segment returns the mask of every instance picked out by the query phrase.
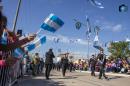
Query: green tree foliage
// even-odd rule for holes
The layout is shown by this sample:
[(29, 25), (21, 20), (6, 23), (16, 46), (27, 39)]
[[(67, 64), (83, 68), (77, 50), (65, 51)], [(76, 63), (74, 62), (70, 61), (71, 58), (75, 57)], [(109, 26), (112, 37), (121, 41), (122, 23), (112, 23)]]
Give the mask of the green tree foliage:
[(130, 53), (129, 44), (128, 42), (121, 41), (119, 42), (112, 42), (110, 48), (109, 46), (108, 50), (111, 54), (110, 58), (116, 59), (119, 58), (125, 59), (129, 57), (130, 57)]

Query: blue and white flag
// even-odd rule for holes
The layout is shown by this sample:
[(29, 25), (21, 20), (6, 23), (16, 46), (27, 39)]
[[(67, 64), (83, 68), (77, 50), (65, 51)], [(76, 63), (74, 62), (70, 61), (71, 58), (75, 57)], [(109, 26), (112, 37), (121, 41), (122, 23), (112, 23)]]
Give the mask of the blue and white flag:
[(41, 26), (42, 29), (52, 32), (56, 32), (58, 29), (64, 25), (64, 22), (59, 18), (53, 14), (50, 14), (49, 17), (47, 17)]
[(102, 5), (103, 4), (95, 0), (89, 0), (92, 5), (102, 9), (105, 7)]
[(99, 42), (99, 38), (98, 35), (96, 35), (94, 41), (93, 47), (99, 50), (100, 50), (104, 49), (100, 46)]
[(90, 37), (91, 31), (91, 27), (90, 22), (88, 16), (86, 16), (87, 26), (87, 30), (86, 34), (88, 37), (89, 39)]
[(19, 48), (18, 48), (14, 50), (13, 56), (16, 58), (22, 58), (25, 53), (24, 52), (24, 51)]
[(25, 48), (25, 50), (30, 51), (34, 50), (35, 48), (40, 46), (44, 43), (46, 42), (46, 36), (43, 36), (41, 37), (37, 40), (32, 43), (27, 45)]
[(8, 33), (6, 29), (4, 29), (3, 32), (1, 39), (1, 44), (5, 44), (6, 45), (7, 44), (7, 40), (8, 38), (7, 37)]

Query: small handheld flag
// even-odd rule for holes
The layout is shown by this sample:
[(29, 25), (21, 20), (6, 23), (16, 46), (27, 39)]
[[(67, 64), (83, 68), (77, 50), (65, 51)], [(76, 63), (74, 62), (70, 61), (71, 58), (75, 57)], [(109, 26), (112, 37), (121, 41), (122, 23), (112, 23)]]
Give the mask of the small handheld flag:
[(56, 32), (58, 29), (64, 25), (64, 22), (59, 18), (53, 14), (50, 14), (49, 17), (47, 17), (41, 26), (42, 29), (52, 32)]
[(30, 51), (34, 50), (35, 48), (41, 45), (46, 42), (46, 36), (43, 36), (31, 44), (28, 44), (25, 48), (25, 50)]
[(5, 44), (6, 46), (7, 42), (7, 34), (8, 34), (6, 29), (4, 29), (3, 32), (1, 40), (1, 44)]
[(18, 48), (14, 50), (14, 52), (13, 56), (16, 58), (22, 58), (25, 53), (24, 52), (24, 51), (19, 48)]

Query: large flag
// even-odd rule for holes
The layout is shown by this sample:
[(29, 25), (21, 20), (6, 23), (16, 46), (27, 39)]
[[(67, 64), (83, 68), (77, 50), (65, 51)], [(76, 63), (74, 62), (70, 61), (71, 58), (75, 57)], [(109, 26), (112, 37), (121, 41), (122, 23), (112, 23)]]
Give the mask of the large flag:
[(24, 54), (25, 54), (23, 50), (19, 48), (18, 48), (14, 50), (13, 56), (16, 58), (22, 58)]
[(99, 50), (103, 50), (104, 49), (100, 46), (99, 42), (99, 38), (98, 35), (96, 35), (94, 41), (93, 47)]
[(41, 26), (42, 29), (52, 32), (56, 32), (59, 28), (63, 26), (64, 22), (59, 18), (53, 14), (50, 14), (49, 17), (47, 17)]
[(44, 43), (46, 42), (46, 36), (43, 36), (41, 37), (37, 40), (32, 43), (27, 45), (25, 48), (25, 50), (30, 51), (34, 50), (35, 48), (40, 46)]

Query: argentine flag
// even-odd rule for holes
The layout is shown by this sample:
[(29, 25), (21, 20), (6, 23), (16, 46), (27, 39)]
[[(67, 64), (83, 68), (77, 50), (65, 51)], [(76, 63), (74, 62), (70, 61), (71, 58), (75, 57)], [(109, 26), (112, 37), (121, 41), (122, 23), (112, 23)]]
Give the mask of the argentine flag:
[(102, 50), (102, 48), (99, 43), (99, 39), (98, 35), (96, 35), (94, 40), (93, 47), (99, 50)]
[(64, 22), (59, 18), (53, 14), (50, 14), (49, 17), (47, 17), (41, 26), (42, 29), (49, 31), (54, 33), (55, 32), (61, 27), (64, 25)]
[(14, 52), (13, 56), (16, 58), (22, 58), (25, 53), (24, 52), (24, 51), (19, 48), (18, 48), (14, 50)]
[(27, 45), (25, 48), (26, 51), (31, 51), (35, 49), (35, 48), (40, 46), (44, 43), (46, 42), (46, 36), (43, 36), (41, 37), (32, 43)]
[(8, 37), (7, 39), (8, 33), (6, 29), (4, 29), (3, 32), (1, 39), (1, 44), (5, 44), (6, 46), (7, 42)]

